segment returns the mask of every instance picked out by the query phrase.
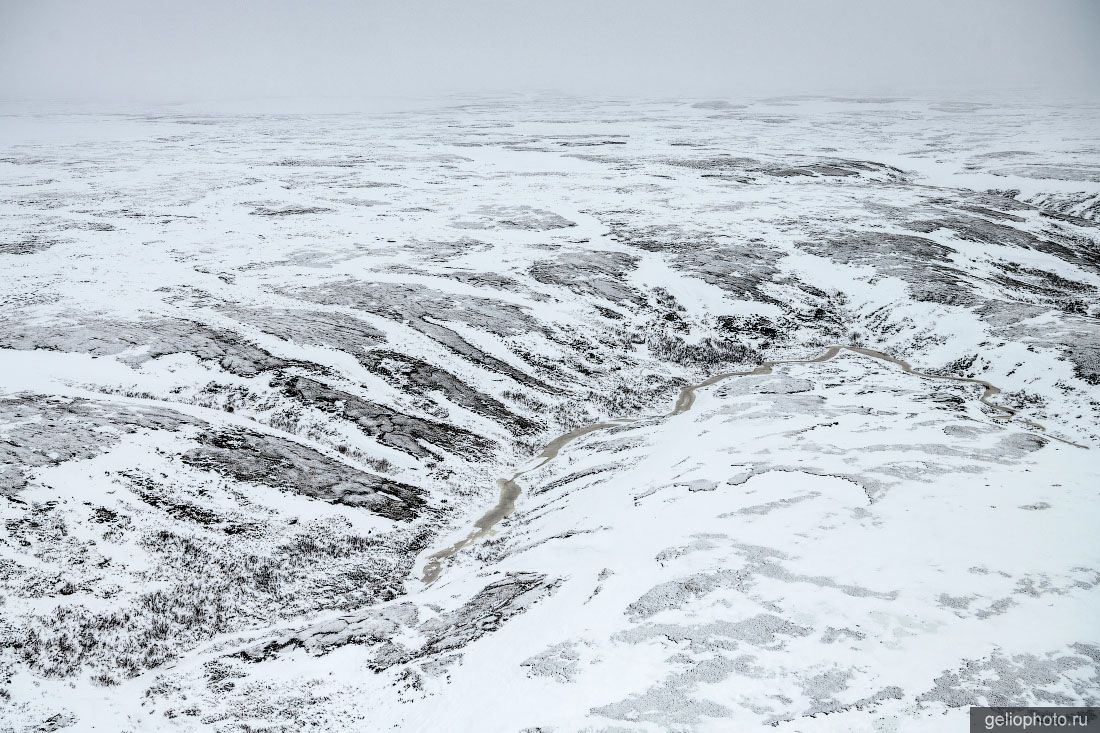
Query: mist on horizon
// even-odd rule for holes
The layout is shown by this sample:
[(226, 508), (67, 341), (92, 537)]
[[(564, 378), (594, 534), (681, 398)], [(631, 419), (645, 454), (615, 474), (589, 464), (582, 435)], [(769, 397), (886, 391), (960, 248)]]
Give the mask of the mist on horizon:
[(199, 1), (193, 3), (77, 2), (2, 3), (0, 13), (0, 99), (171, 102), (273, 97), (409, 97), (456, 93), (500, 93), (550, 90), (576, 94), (686, 97), (791, 94), (971, 94), (1025, 90), (1093, 97), (1100, 91), (1099, 4), (1085, 1), (865, 2), (665, 2), (639, 1), (524, 3), (481, 0), (460, 4), (427, 1), (359, 3), (341, 0), (304, 4), (283, 1), (260, 3)]

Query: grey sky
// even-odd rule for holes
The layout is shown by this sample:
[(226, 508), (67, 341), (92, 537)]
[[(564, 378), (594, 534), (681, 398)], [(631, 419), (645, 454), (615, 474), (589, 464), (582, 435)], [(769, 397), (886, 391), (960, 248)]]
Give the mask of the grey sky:
[(336, 0), (241, 2), (230, 0), (76, 2), (0, 0), (0, 99), (55, 98), (168, 101), (277, 96), (328, 96), (421, 95), (452, 91), (560, 90), (566, 92), (633, 95), (734, 96), (742, 94), (968, 92), (1026, 87), (1065, 93), (1100, 94), (1100, 0), (763, 1), (669, 0), (545, 0), (538, 2), (491, 0), (410, 0), (387, 2)]

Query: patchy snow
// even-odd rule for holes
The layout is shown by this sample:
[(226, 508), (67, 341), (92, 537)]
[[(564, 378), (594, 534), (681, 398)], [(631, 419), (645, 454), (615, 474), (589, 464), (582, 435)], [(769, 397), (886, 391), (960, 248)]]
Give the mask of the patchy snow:
[[(0, 151), (0, 479), (0, 730), (741, 730), (929, 730), (963, 726), (970, 704), (1100, 704), (1100, 543), (1097, 538), (1100, 425), (1100, 175), (1095, 108), (822, 99), (629, 103), (534, 97), (378, 114), (272, 115), (177, 109), (140, 115), (8, 115)], [(814, 359), (832, 345), (860, 347), (823, 360), (755, 369), (765, 361)]]

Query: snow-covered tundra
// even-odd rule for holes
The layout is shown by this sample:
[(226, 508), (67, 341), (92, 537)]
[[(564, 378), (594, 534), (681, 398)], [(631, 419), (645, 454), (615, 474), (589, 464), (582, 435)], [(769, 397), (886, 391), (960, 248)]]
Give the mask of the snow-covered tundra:
[(938, 731), (963, 728), (971, 704), (1100, 704), (1100, 109), (1085, 106), (824, 98), (650, 103), (517, 98), (461, 100), (414, 112), (371, 115), (233, 115), (178, 109), (143, 115), (8, 114), (0, 128), (0, 731), (286, 730)]

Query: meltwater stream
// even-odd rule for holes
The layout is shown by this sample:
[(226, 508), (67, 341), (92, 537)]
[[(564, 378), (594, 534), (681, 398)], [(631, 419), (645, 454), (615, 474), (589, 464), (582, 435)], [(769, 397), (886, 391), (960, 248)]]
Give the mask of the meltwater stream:
[[(991, 399), (1002, 391), (990, 382), (981, 379), (938, 375), (916, 370), (907, 362), (880, 351), (854, 346), (832, 345), (813, 358), (766, 361), (752, 370), (723, 372), (694, 385), (690, 385), (682, 388), (669, 417), (685, 413), (693, 407), (697, 390), (734, 377), (772, 374), (773, 367), (783, 365), (821, 363), (829, 361), (846, 351), (875, 359), (900, 367), (903, 372), (922, 378), (982, 386), (980, 401), (997, 412), (995, 419), (1007, 421), (1015, 418), (1017, 410), (993, 403)], [(474, 523), (474, 528), (466, 537), (450, 546), (430, 555), (423, 571), (422, 579), (425, 584), (431, 584), (440, 576), (444, 562), (472, 543), (487, 535), (493, 527), (512, 512), (521, 489), (516, 482), (517, 478), (542, 466), (557, 456), (560, 450), (569, 443), (590, 433), (626, 424), (642, 418), (619, 418), (579, 427), (550, 441), (536, 458), (543, 459), (535, 465), (515, 473), (509, 478), (497, 480), (501, 495), (496, 505)], [(1044, 432), (1044, 427), (1030, 420), (1020, 420), (1027, 426)], [(1086, 447), (1058, 438), (1054, 439), (1081, 448)]]

